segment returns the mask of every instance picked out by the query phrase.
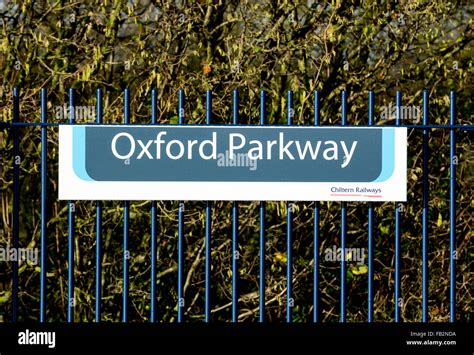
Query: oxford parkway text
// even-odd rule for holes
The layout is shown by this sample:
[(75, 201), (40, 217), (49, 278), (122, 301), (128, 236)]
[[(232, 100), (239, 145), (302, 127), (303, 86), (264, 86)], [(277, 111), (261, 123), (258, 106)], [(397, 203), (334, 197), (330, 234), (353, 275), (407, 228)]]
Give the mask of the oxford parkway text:
[[(285, 139), (285, 132), (279, 132), (278, 139), (265, 141), (257, 140), (247, 140), (245, 136), (239, 133), (229, 133), (228, 138), (228, 153), (231, 159), (234, 159), (234, 154), (243, 154), (248, 155), (249, 159), (256, 160), (286, 159), (293, 160), (299, 159), (303, 160), (309, 158), (313, 160), (319, 159), (340, 161), (341, 169), (349, 165), (357, 147), (358, 141), (356, 140), (350, 142), (330, 140), (298, 141)], [(136, 139), (128, 132), (121, 132), (116, 134), (111, 141), (111, 149), (114, 156), (119, 159), (128, 161), (132, 158), (141, 159), (161, 159), (164, 152), (168, 158), (173, 160), (184, 159), (193, 159), (197, 153), (202, 160), (218, 159), (218, 145), (217, 132), (212, 132), (210, 139), (181, 141), (176, 139), (166, 140), (167, 132), (160, 131), (154, 139), (144, 141)], [(120, 141), (121, 149), (117, 147)]]

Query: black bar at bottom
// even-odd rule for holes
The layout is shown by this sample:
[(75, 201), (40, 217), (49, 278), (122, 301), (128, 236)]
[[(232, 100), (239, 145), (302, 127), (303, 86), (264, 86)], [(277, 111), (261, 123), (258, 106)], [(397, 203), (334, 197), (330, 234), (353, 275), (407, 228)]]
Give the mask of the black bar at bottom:
[[(412, 351), (419, 352), (472, 353), (474, 342), (472, 335), (472, 325), (464, 323), (404, 323), (400, 324), (386, 323), (329, 323), (323, 324), (303, 323), (285, 324), (281, 323), (255, 324), (223, 324), (183, 323), (179, 324), (147, 323), (131, 323), (127, 324), (115, 323), (37, 324), (39, 323), (22, 324), (0, 323), (0, 351), (2, 355), (17, 352), (106, 352), (124, 352), (137, 353), (147, 351), (160, 352), (167, 351), (189, 351), (195, 353), (199, 351), (214, 351), (225, 352), (229, 350), (242, 352), (253, 351), (282, 351), (292, 353), (302, 351), (321, 352), (319, 351), (360, 353), (375, 352), (379, 353)], [(43, 332), (54, 332), (54, 348), (50, 348), (52, 336)], [(30, 344), (41, 339), (47, 344), (39, 345)]]

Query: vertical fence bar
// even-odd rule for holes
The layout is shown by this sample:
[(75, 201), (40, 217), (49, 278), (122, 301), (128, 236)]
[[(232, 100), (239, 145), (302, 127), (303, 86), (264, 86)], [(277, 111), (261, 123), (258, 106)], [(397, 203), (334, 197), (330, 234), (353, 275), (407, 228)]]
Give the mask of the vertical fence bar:
[[(374, 276), (373, 263), (373, 252), (374, 248), (373, 243), (373, 202), (369, 202), (368, 205), (368, 322), (373, 322), (373, 317), (374, 311), (373, 306), (373, 280)], [(374, 125), (374, 92), (369, 90), (368, 116), (368, 122), (370, 126)]]
[[(150, 237), (151, 241), (150, 249), (151, 256), (150, 260), (151, 264), (150, 287), (150, 322), (156, 322), (156, 312), (155, 308), (156, 298), (156, 275), (157, 253), (157, 227), (156, 210), (157, 206), (156, 201), (152, 201), (151, 204), (150, 219), (151, 217), (151, 233)], [(157, 121), (157, 93), (156, 88), (153, 88), (151, 94), (151, 117), (152, 125), (156, 125)]]
[[(428, 168), (429, 150), (428, 144), (429, 134), (427, 129), (423, 129), (423, 198), (422, 221), (422, 322), (428, 322), (428, 219), (429, 197)], [(428, 90), (423, 90), (423, 125), (428, 125), (428, 107), (429, 103)]]
[(156, 200), (151, 202), (150, 216), (151, 220), (150, 251), (150, 261), (151, 265), (150, 284), (150, 322), (156, 322), (156, 312), (155, 308), (156, 300), (156, 268), (157, 240), (156, 242), (157, 235), (156, 204)]
[[(259, 322), (263, 323), (265, 319), (265, 252), (265, 213), (266, 205), (265, 201), (260, 201), (259, 212), (260, 216), (259, 237)], [(260, 125), (266, 125), (266, 91), (261, 90), (260, 95)]]
[[(129, 279), (129, 257), (130, 257), (128, 248), (129, 236), (129, 201), (124, 201), (124, 212), (123, 235), (123, 297), (122, 322), (128, 322), (128, 301)], [(130, 122), (130, 90), (127, 88), (124, 93), (124, 122), (127, 126)]]
[(47, 218), (46, 214), (47, 178), (47, 129), (46, 125), (47, 121), (47, 88), (41, 88), (41, 120), (42, 124), (41, 129), (41, 235), (40, 239), (41, 249), (40, 264), (41, 262), (40, 277), (40, 322), (45, 322), (46, 306), (46, 236)]
[[(74, 322), (74, 308), (75, 304), (74, 295), (74, 234), (75, 212), (75, 206), (73, 201), (68, 201), (68, 291), (67, 322)], [(70, 87), (69, 92), (69, 123), (74, 125), (75, 121), (75, 96), (74, 89)]]
[[(102, 206), (101, 201), (96, 201), (96, 260), (95, 291), (95, 320), (97, 323), (101, 321), (101, 299), (102, 291), (101, 293), (102, 259)], [(103, 93), (101, 88), (98, 88), (96, 92), (96, 120), (97, 124), (102, 124), (103, 110), (102, 101)]]
[[(184, 203), (182, 200), (179, 204), (178, 217), (178, 314), (177, 321), (182, 323), (183, 319), (184, 302), (183, 287), (183, 250), (184, 228)], [(178, 95), (178, 123), (183, 126), (184, 123), (184, 90), (180, 89)]]
[[(287, 202), (287, 274), (286, 276), (287, 280), (286, 315), (286, 319), (287, 323), (292, 323), (292, 308), (294, 304), (292, 297), (292, 222), (293, 202)], [(287, 96), (287, 123), (289, 126), (293, 125), (293, 118), (294, 114), (293, 105), (293, 92), (289, 89)]]
[[(13, 211), (12, 230), (13, 246), (14, 250), (18, 250), (19, 246), (19, 220), (20, 198), (19, 194), (20, 164), (21, 160), (20, 155), (19, 127), (13, 125), (13, 152), (14, 156), (13, 167)], [(13, 274), (12, 281), (12, 322), (18, 322), (18, 286), (19, 282), (18, 267), (18, 258), (12, 261), (12, 270)], [(18, 87), (14, 87), (13, 92), (13, 122), (19, 122), (20, 98), (20, 90)]]
[[(340, 322), (346, 322), (346, 292), (345, 288), (346, 278), (346, 218), (347, 214), (346, 209), (346, 202), (342, 201), (341, 204), (341, 244), (340, 279)], [(344, 89), (341, 94), (342, 104), (342, 124), (344, 127), (347, 123), (347, 95)]]
[[(401, 209), (400, 204), (396, 202), (395, 215), (395, 273), (395, 281), (394, 279), (395, 287), (395, 322), (400, 322), (400, 303), (402, 302), (401, 298), (400, 289), (400, 229), (400, 221)], [(400, 127), (401, 119), (401, 92), (397, 90), (396, 97), (396, 125)]]
[[(457, 163), (457, 158), (455, 154), (456, 144), (455, 128), (451, 128), (450, 133), (450, 322), (455, 322), (456, 318), (456, 277), (455, 273), (457, 253), (456, 248), (456, 238), (455, 234), (456, 222), (456, 173), (455, 166)], [(456, 114), (455, 108), (456, 94), (454, 90), (450, 90), (450, 124), (451, 126), (455, 124)]]
[[(210, 322), (211, 318), (210, 300), (211, 288), (210, 282), (211, 266), (211, 216), (212, 210), (210, 201), (206, 201), (206, 208), (205, 231), (205, 322)], [(212, 93), (209, 89), (206, 92), (206, 123), (208, 126), (211, 122), (212, 116)]]
[[(232, 213), (232, 322), (238, 322), (238, 260), (239, 256), (238, 251), (238, 202), (233, 200)], [(238, 124), (238, 91), (235, 89), (233, 92), (233, 124), (236, 125)]]
[[(313, 258), (313, 322), (319, 322), (319, 245), (320, 223), (320, 208), (319, 201), (314, 201), (314, 235)], [(315, 91), (314, 96), (314, 125), (319, 127), (320, 123), (320, 110), (319, 106), (320, 104), (319, 91)]]

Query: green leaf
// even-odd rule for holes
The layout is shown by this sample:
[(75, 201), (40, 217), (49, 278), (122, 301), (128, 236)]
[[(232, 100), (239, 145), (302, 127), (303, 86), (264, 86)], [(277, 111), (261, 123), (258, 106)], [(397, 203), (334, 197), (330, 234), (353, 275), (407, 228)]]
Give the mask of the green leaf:
[(2, 291), (4, 292), (0, 293), (0, 305), (6, 303), (10, 300), (11, 295), (11, 291)]
[(175, 116), (172, 116), (170, 120), (170, 124), (178, 124), (179, 120), (179, 118), (176, 114)]
[(351, 270), (354, 275), (359, 275), (366, 274), (368, 271), (368, 267), (365, 265), (358, 265), (353, 267), (352, 266)]

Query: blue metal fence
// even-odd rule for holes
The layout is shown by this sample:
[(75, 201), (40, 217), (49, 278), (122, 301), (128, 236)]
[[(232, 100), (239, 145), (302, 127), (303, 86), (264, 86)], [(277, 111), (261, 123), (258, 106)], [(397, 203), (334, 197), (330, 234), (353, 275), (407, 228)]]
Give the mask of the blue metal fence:
[[(428, 90), (423, 93), (423, 120), (421, 125), (403, 125), (411, 129), (422, 129), (423, 135), (422, 259), (422, 322), (428, 322), (428, 203), (429, 199), (428, 178), (429, 139), (430, 129), (439, 128), (450, 130), (450, 295), (449, 299), (450, 321), (454, 323), (456, 312), (456, 267), (455, 263), (456, 243), (456, 185), (455, 164), (456, 130), (473, 131), (473, 125), (456, 125), (455, 92), (450, 92), (450, 116), (449, 125), (428, 125)], [(47, 127), (61, 125), (47, 120), (47, 89), (43, 88), (40, 93), (41, 111), (41, 122), (20, 122), (20, 91), (18, 87), (13, 89), (13, 121), (0, 123), (0, 127), (12, 128), (14, 161), (13, 170), (13, 217), (12, 221), (13, 247), (18, 248), (19, 243), (20, 179), (19, 162), (16, 158), (20, 155), (19, 128), (23, 126), (41, 126), (41, 184), (40, 281), (40, 322), (46, 322), (46, 237), (47, 216), (46, 211), (47, 172)], [(74, 252), (75, 206), (74, 201), (68, 201), (68, 288), (67, 321), (74, 322)], [(320, 203), (314, 202), (313, 321), (320, 322), (320, 277), (319, 241), (320, 235)], [(232, 208), (232, 322), (238, 322), (238, 244), (239, 208), (238, 201), (233, 201)], [(204, 322), (211, 322), (211, 229), (212, 203), (207, 200), (205, 212), (205, 299)], [(95, 322), (101, 322), (102, 242), (102, 203), (96, 201), (96, 221)], [(368, 202), (368, 322), (374, 322), (374, 202)], [(183, 322), (183, 267), (184, 259), (183, 248), (185, 204), (179, 201), (178, 217), (177, 322)], [(123, 227), (123, 286), (122, 321), (128, 322), (129, 262), (129, 202), (124, 200)], [(150, 322), (156, 322), (156, 300), (157, 202), (151, 201), (151, 229)], [(259, 260), (259, 322), (265, 322), (265, 201), (260, 201)], [(394, 322), (400, 322), (401, 295), (400, 278), (401, 205), (395, 204), (395, 227)], [(287, 202), (287, 225), (286, 322), (292, 322), (292, 288), (293, 202)], [(346, 322), (346, 257), (343, 251), (340, 264), (340, 322)], [(14, 261), (12, 269), (12, 321), (18, 321), (18, 261)], [(341, 201), (341, 224), (340, 237), (342, 250), (346, 249), (347, 221), (347, 204)], [(98, 88), (96, 96), (96, 123), (101, 125), (103, 116), (103, 92)], [(232, 123), (236, 126), (239, 122), (239, 103), (238, 92), (234, 89), (232, 99)], [(124, 125), (130, 125), (130, 89), (125, 89), (124, 94)], [(266, 125), (266, 91), (260, 91), (260, 125)], [(314, 91), (314, 125), (320, 126), (320, 92)], [(368, 126), (374, 126), (374, 91), (368, 93)], [(184, 90), (178, 92), (178, 124), (184, 124)], [(206, 91), (206, 124), (212, 124), (212, 91)], [(287, 125), (293, 125), (293, 92), (289, 90), (287, 98)], [(151, 124), (157, 124), (157, 92), (154, 88), (152, 92)], [(347, 125), (347, 92), (343, 91), (341, 97), (342, 125)], [(396, 93), (396, 125), (401, 126), (401, 92)], [(75, 91), (69, 89), (69, 106), (75, 108)], [(69, 116), (69, 124), (75, 124), (74, 108)]]

